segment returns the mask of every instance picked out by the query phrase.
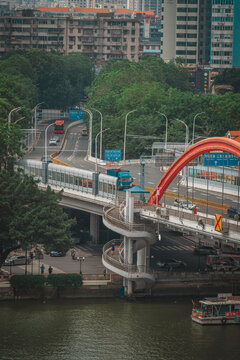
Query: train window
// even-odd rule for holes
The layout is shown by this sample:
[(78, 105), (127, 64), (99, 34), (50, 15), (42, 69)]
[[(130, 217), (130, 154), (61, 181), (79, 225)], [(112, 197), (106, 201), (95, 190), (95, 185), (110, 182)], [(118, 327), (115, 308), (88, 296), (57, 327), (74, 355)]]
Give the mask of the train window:
[(61, 182), (64, 183), (64, 173), (59, 174), (61, 175)]
[(73, 185), (74, 183), (74, 179), (72, 175), (70, 173), (69, 176), (69, 184)]
[(65, 183), (68, 184), (69, 184), (69, 175), (67, 172), (65, 175)]
[(103, 184), (103, 192), (106, 193), (108, 192), (108, 184), (104, 183)]

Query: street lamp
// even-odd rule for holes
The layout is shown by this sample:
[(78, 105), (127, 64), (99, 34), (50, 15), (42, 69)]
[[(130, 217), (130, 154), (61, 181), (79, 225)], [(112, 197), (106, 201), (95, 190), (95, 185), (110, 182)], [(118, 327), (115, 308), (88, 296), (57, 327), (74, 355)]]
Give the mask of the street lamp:
[(35, 105), (35, 107), (31, 110), (34, 111), (34, 124), (35, 134), (35, 138), (36, 140), (37, 125), (37, 110), (38, 106), (39, 106), (45, 102), (40, 102), (42, 103), (37, 103), (39, 104)]
[[(17, 112), (21, 109), (23, 108), (21, 107), (17, 107), (13, 109), (9, 112), (8, 117), (8, 129), (10, 129), (11, 120), (11, 116), (12, 112), (16, 111)], [(21, 120), (20, 118), (18, 121)]]
[(47, 132), (49, 127), (55, 124), (55, 122), (54, 122), (50, 124), (46, 127), (45, 132), (45, 157), (44, 161), (47, 162)]
[(110, 129), (111, 128), (107, 128), (107, 129), (102, 130), (99, 132), (97, 134), (95, 138), (95, 171), (97, 174), (97, 162), (98, 164), (97, 157), (97, 138), (99, 135), (100, 133), (102, 136), (102, 133)]
[[(92, 109), (100, 114), (100, 135), (101, 133), (100, 138), (100, 161), (102, 158), (102, 132), (103, 134), (102, 127), (103, 117), (101, 112), (98, 110), (94, 108), (92, 108)], [(97, 147), (96, 150), (94, 151), (97, 151)]]
[(165, 114), (158, 111), (157, 112), (157, 113), (165, 117), (166, 122), (166, 126), (165, 139), (165, 151), (167, 148), (167, 133), (168, 123), (168, 119), (166, 115)]
[(136, 109), (131, 111), (130, 111), (126, 114), (125, 119), (125, 123), (124, 138), (124, 150), (123, 157), (123, 161), (125, 161), (125, 157), (126, 145), (126, 140), (127, 124), (127, 118), (129, 114), (136, 111)]
[(176, 118), (175, 120), (185, 125), (186, 129), (185, 144), (185, 151), (187, 147), (188, 147), (189, 137), (189, 128), (185, 122)]
[(80, 274), (82, 274), (82, 270), (81, 269), (82, 263), (85, 259), (85, 257), (77, 257), (77, 260), (81, 261), (80, 262)]
[(197, 114), (194, 116), (193, 124), (192, 139), (192, 143), (194, 143), (195, 128), (195, 123), (196, 117), (202, 114), (205, 114), (205, 112), (201, 112)]
[(83, 108), (82, 110), (88, 113), (90, 118), (89, 134), (88, 145), (88, 155), (91, 159), (92, 151), (92, 123), (93, 115), (91, 111), (89, 109)]

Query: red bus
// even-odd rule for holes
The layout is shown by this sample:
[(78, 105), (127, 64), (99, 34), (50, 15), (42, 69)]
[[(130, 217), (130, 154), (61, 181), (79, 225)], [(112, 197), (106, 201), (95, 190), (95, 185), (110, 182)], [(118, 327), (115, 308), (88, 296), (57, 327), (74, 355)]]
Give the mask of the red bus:
[(57, 133), (64, 133), (64, 120), (56, 120), (55, 123), (55, 127), (54, 132)]

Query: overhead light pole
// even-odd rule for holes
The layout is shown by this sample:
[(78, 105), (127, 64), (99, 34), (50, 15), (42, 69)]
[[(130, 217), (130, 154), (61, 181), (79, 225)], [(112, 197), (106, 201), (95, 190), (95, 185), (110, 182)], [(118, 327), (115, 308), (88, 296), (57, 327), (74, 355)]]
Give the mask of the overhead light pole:
[(186, 129), (185, 144), (185, 151), (187, 147), (188, 147), (189, 137), (189, 128), (185, 122), (176, 118), (175, 119), (175, 120), (183, 124), (184, 126), (185, 124)]
[(45, 159), (44, 159), (46, 163), (47, 161), (47, 132), (50, 126), (54, 125), (56, 123), (54, 122), (50, 124), (46, 127), (45, 132)]
[(197, 117), (198, 116), (202, 114), (205, 114), (205, 112), (201, 112), (199, 113), (194, 116), (193, 124), (192, 139), (192, 143), (194, 143), (195, 129), (195, 121)]
[[(102, 127), (103, 123), (103, 118), (102, 113), (98, 110), (94, 108), (92, 108), (92, 109), (100, 114), (100, 156), (99, 156), (101, 161), (102, 157), (102, 135), (103, 131)], [(97, 151), (96, 149), (95, 151)]]
[(34, 132), (35, 134), (35, 138), (36, 140), (37, 126), (37, 110), (38, 106), (39, 106), (45, 102), (40, 102), (42, 103), (37, 103), (39, 104), (35, 105), (35, 107), (31, 110), (34, 111), (34, 130), (35, 128)]
[(123, 151), (124, 149), (123, 157), (123, 161), (125, 161), (126, 145), (126, 141), (127, 125), (127, 119), (129, 114), (136, 111), (136, 109), (131, 111), (130, 111), (126, 114), (125, 118), (125, 122), (124, 135), (124, 147)]
[(166, 115), (165, 114), (158, 111), (157, 112), (157, 113), (165, 117), (166, 123), (165, 139), (165, 151), (167, 148), (167, 138), (168, 132), (167, 134), (168, 128), (168, 119)]
[(97, 167), (98, 163), (97, 154), (97, 139), (100, 134), (102, 135), (102, 133), (110, 129), (111, 128), (107, 128), (107, 129), (102, 130), (99, 132), (98, 133), (95, 138), (95, 171), (97, 174)]
[[(9, 112), (8, 117), (8, 129), (10, 129), (11, 120), (11, 116), (14, 111), (18, 112), (21, 108), (22, 110), (22, 107), (17, 107), (13, 109)], [(18, 120), (19, 122), (22, 118)]]
[(89, 117), (89, 131), (88, 148), (88, 157), (90, 157), (91, 159), (92, 153), (92, 123), (93, 115), (91, 111), (89, 109), (83, 108), (82, 110), (88, 113)]

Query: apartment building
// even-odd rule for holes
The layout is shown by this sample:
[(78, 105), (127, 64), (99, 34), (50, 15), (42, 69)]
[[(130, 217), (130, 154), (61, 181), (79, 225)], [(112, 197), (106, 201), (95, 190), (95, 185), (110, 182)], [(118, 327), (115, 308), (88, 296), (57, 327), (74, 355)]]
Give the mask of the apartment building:
[(239, 44), (240, 34), (240, 0), (162, 0), (162, 32), (163, 36), (162, 40), (163, 44), (162, 49), (162, 58), (167, 61), (178, 56), (182, 57), (188, 65), (198, 64), (211, 66), (213, 68), (221, 69), (240, 66), (240, 48)]
[(199, 0), (163, 0), (162, 17), (162, 57), (166, 62), (177, 57), (181, 57), (185, 60), (186, 64), (196, 64), (198, 61), (198, 38), (199, 30), (198, 26), (199, 20)]
[(96, 64), (101, 65), (111, 59), (128, 59), (131, 61), (139, 61), (140, 21), (137, 19), (119, 18), (115, 18), (113, 13), (98, 13), (94, 15), (90, 14), (83, 16), (79, 9), (79, 14), (75, 11), (75, 16), (69, 16), (54, 15), (31, 11), (29, 10), (18, 12), (13, 16), (0, 16), (0, 56), (12, 50), (39, 48), (49, 51), (54, 50), (64, 54), (68, 54), (72, 52), (81, 52), (93, 60)]
[(212, 0), (211, 29), (211, 42), (210, 63), (212, 67), (223, 68), (240, 67), (240, 1), (232, 0)]

